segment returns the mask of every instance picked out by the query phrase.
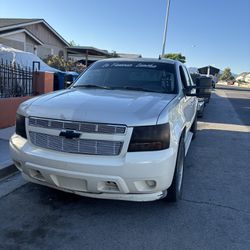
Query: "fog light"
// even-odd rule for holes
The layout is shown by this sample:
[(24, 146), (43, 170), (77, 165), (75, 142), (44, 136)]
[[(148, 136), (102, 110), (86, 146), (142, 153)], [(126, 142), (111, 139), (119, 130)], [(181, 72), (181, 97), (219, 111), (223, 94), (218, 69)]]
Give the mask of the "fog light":
[(112, 181), (106, 181), (105, 183), (107, 188), (110, 190), (118, 190), (118, 187), (116, 183)]
[(119, 188), (116, 182), (112, 181), (102, 181), (98, 183), (97, 187), (98, 191), (105, 192), (119, 192)]
[(33, 178), (41, 181), (45, 181), (45, 179), (39, 170), (35, 170), (31, 169), (29, 171), (31, 177), (33, 177)]
[(146, 184), (151, 188), (157, 187), (156, 186), (156, 181), (152, 180), (146, 180)]

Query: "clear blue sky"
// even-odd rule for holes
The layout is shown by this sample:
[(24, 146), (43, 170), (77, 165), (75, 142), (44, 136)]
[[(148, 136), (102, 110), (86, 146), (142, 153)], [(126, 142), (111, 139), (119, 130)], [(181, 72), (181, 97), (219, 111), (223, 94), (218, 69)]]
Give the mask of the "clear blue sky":
[[(18, 18), (43, 18), (59, 33), (68, 41), (72, 40), (81, 45), (87, 45), (111, 51), (141, 54), (145, 57), (157, 57), (161, 53), (163, 28), (165, 16), (166, 0), (73, 0), (69, 1), (59, 0), (45, 0), (41, 1), (27, 0), (0, 0), (0, 17)], [(244, 71), (250, 71), (250, 0), (212, 0), (208, 1), (202, 0), (172, 0), (171, 4), (167, 44), (167, 52), (180, 52), (187, 57), (187, 65), (197, 67), (208, 65), (213, 65), (222, 69), (228, 66), (236, 73), (240, 73)]]

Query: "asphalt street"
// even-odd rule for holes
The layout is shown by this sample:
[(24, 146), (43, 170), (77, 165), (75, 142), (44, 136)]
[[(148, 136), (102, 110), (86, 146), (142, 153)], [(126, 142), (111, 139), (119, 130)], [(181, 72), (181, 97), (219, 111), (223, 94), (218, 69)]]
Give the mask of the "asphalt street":
[(185, 164), (183, 199), (177, 204), (169, 204), (163, 200), (152, 202), (142, 203), (91, 199), (65, 193), (34, 184), (22, 182), (20, 174), (0, 182), (0, 249), (221, 249), (250, 249), (250, 127), (250, 91), (224, 88), (215, 90), (202, 118), (199, 123), (197, 137), (192, 143), (187, 156)]

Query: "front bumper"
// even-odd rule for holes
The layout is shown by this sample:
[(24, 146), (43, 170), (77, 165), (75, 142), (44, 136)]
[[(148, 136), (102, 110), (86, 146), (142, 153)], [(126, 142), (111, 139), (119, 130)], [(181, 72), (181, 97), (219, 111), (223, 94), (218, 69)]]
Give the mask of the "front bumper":
[(40, 148), (34, 146), (25, 139), (15, 134), (10, 138), (10, 147), (11, 155), (16, 166), (22, 173), (25, 179), (33, 182), (80, 195), (89, 197), (111, 199), (138, 201), (148, 201), (160, 199), (166, 195), (167, 188), (171, 185), (173, 177), (176, 159), (176, 154), (177, 150), (170, 148), (166, 150), (150, 152), (127, 153), (124, 157), (116, 156), (94, 156), (64, 153)]

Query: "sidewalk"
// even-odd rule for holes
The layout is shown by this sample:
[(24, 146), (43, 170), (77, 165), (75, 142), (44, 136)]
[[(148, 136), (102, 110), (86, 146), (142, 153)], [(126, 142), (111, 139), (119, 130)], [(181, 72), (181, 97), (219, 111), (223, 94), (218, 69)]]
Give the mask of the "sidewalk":
[(16, 167), (14, 166), (12, 161), (10, 157), (9, 146), (9, 139), (11, 136), (15, 131), (15, 126), (14, 126), (3, 129), (0, 129), (0, 179), (5, 177), (11, 174), (16, 171), (17, 171)]

